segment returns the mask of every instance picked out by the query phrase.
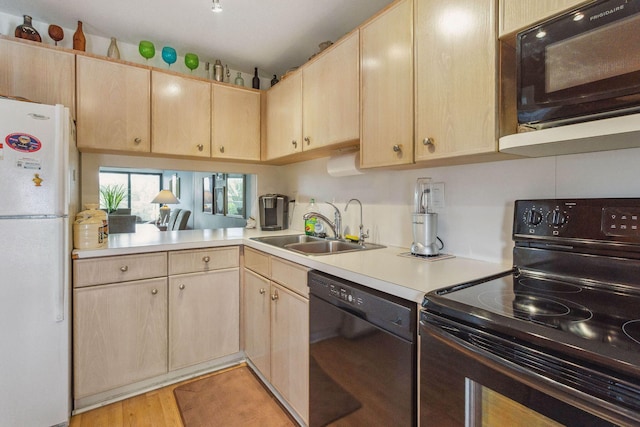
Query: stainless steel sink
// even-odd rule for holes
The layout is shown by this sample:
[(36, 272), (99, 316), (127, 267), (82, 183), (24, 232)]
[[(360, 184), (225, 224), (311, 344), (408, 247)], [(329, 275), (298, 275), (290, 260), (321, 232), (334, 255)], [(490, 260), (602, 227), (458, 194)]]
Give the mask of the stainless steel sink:
[(326, 239), (312, 236), (302, 235), (287, 235), (285, 236), (272, 236), (252, 238), (253, 240), (272, 245), (289, 250), (307, 255), (325, 255), (383, 248), (386, 246), (369, 243), (362, 245), (355, 243), (343, 241)]
[(311, 236), (303, 234), (301, 235), (281, 235), (277, 236), (255, 237), (250, 239), (253, 240), (264, 243), (283, 248), (287, 245), (292, 244), (311, 242), (320, 241), (324, 241), (325, 239), (318, 237)]

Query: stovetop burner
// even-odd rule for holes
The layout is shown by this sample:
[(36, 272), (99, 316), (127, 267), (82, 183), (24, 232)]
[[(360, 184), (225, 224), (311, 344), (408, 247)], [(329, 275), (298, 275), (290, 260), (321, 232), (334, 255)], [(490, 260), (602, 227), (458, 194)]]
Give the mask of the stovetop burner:
[(537, 279), (533, 280), (534, 279), (521, 278), (516, 284), (515, 288), (522, 287), (529, 289), (536, 292), (565, 293), (577, 293), (582, 291), (581, 287), (573, 284), (552, 280)]
[[(640, 321), (637, 307), (640, 307), (640, 295), (617, 292), (544, 278), (510, 274), (449, 292), (443, 291), (440, 295), (428, 297), (431, 309), (442, 304), (456, 311), (456, 316), (487, 327), (508, 324), (510, 328), (515, 327), (513, 321), (520, 322), (517, 328), (523, 335), (548, 337), (553, 342), (590, 351), (596, 354), (615, 354), (616, 358), (631, 360), (640, 367)], [(621, 357), (616, 353), (621, 351), (627, 354)]]
[(633, 320), (626, 322), (623, 326), (623, 330), (626, 335), (632, 340), (639, 344), (640, 344), (640, 319)]

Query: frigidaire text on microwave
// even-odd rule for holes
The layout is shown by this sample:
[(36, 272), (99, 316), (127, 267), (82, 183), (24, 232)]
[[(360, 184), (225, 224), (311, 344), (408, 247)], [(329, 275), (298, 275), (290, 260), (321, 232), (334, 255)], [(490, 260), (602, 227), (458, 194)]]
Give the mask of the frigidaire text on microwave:
[(520, 131), (543, 128), (613, 116), (640, 112), (640, 0), (598, 0), (553, 18), (534, 27), (518, 33), (516, 40), (517, 68), (517, 112)]

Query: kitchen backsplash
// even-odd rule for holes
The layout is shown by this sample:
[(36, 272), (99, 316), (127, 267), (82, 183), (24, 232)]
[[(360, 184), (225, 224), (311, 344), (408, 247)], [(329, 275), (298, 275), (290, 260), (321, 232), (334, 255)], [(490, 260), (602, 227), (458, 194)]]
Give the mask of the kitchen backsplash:
[[(514, 200), (528, 198), (599, 197), (640, 197), (640, 148), (586, 154), (539, 158), (532, 158), (477, 164), (402, 171), (370, 170), (363, 175), (337, 178), (330, 177), (326, 171), (326, 159), (314, 160), (285, 167), (287, 185), (286, 192), (297, 199), (292, 228), (303, 230), (301, 216), (310, 198), (314, 197), (316, 202), (333, 201), (343, 211), (347, 200), (358, 197), (363, 204), (364, 225), (371, 230), (371, 241), (408, 248), (412, 241), (410, 214), (412, 210), (414, 185), (417, 177), (428, 176), (435, 182), (445, 182), (445, 207), (437, 210), (439, 217), (439, 235), (446, 245), (443, 252), (483, 260), (494, 261), (511, 260), (511, 233)], [(353, 235), (358, 233), (359, 207), (351, 205), (343, 217), (343, 224), (349, 227)], [(325, 203), (318, 203), (323, 213), (333, 216), (330, 209)]]

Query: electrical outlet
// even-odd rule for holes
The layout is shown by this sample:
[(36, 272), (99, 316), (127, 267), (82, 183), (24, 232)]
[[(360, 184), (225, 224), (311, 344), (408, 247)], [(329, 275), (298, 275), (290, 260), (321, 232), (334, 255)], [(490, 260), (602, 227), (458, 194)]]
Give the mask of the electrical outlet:
[(432, 207), (435, 209), (441, 209), (445, 207), (445, 188), (444, 183), (440, 182), (441, 183), (432, 183), (432, 196), (431, 198), (432, 202)]

